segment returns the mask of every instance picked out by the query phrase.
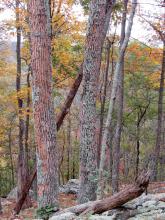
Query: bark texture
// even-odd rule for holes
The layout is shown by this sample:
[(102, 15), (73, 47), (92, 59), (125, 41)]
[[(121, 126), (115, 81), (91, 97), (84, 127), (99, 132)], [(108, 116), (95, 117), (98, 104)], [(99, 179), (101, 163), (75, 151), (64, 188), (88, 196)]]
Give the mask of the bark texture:
[(107, 90), (108, 80), (109, 69), (110, 59), (110, 53), (111, 45), (112, 45), (111, 41), (107, 38), (106, 47), (106, 66), (104, 75), (103, 84), (103, 93), (101, 97), (101, 104), (100, 117), (100, 121), (99, 138), (98, 150), (97, 161), (98, 166), (99, 168), (100, 158), (101, 144), (102, 140), (102, 136), (104, 121), (104, 116), (105, 106)]
[[(113, 159), (112, 178), (112, 189), (113, 193), (118, 192), (118, 188), (119, 182), (118, 184), (119, 178), (119, 172), (120, 154), (120, 147), (122, 128), (123, 113), (124, 97), (124, 55), (122, 58), (121, 65), (121, 69), (119, 79), (118, 95), (119, 95), (118, 99), (117, 118), (116, 132), (115, 133), (114, 142)], [(123, 10), (122, 19), (121, 34), (120, 45), (120, 49), (124, 41), (125, 36), (125, 32), (127, 13), (127, 8), (128, 0), (123, 0), (124, 12)]]
[(19, 214), (19, 213), (21, 209), (28, 194), (32, 184), (36, 176), (36, 168), (35, 170), (31, 176), (31, 177), (27, 183), (26, 182), (23, 188), (23, 192), (19, 198), (19, 199), (14, 208), (14, 210), (15, 214)]
[(133, 24), (133, 19), (135, 14), (137, 2), (137, 0), (133, 0), (132, 3), (131, 13), (128, 21), (128, 25), (123, 43), (120, 49), (119, 53), (119, 57), (117, 62), (113, 79), (112, 88), (111, 94), (109, 107), (107, 117), (104, 134), (103, 136), (102, 143), (101, 155), (99, 171), (98, 190), (98, 198), (102, 198), (103, 194), (104, 182), (103, 174), (106, 155), (106, 151), (108, 143), (108, 138), (111, 126), (112, 126), (112, 115), (116, 98), (117, 88), (118, 88), (119, 78), (122, 66), (123, 56), (124, 58), (125, 53), (128, 43), (130, 37)]
[(50, 19), (49, 2), (45, 0), (30, 0), (28, 5), (30, 26), (31, 52), (31, 64), (33, 75), (33, 108), (35, 131), (35, 138), (37, 146), (37, 174), (38, 196), (38, 204), (39, 208), (47, 206), (57, 206), (58, 182), (58, 156), (56, 142), (56, 127), (54, 111), (54, 107), (52, 93), (52, 84), (51, 86), (52, 78), (51, 51), (51, 30)]
[(0, 199), (0, 214), (2, 214), (2, 209), (1, 198)]
[(96, 132), (96, 103), (97, 89), (100, 69), (101, 61), (101, 56), (103, 44), (105, 39), (109, 23), (110, 17), (111, 12), (114, 1), (98, 0), (92, 0), (90, 3), (90, 13), (88, 21), (88, 28), (87, 32), (85, 50), (83, 68), (83, 90), (81, 111), (80, 148), (80, 182), (79, 203), (83, 203), (92, 200), (96, 200), (97, 178), (97, 155)]
[[(68, 95), (60, 113), (58, 117), (57, 118), (57, 123), (56, 121), (57, 127), (57, 131), (59, 130), (62, 124), (64, 119), (68, 113), (68, 107), (69, 109), (77, 92), (82, 80), (82, 68), (80, 68), (78, 75), (73, 84)], [(19, 213), (28, 193), (37, 174), (37, 168), (35, 168), (33, 173), (32, 174), (29, 178), (25, 185), (28, 186), (27, 190), (23, 190), (23, 191), (16, 205), (17, 206), (21, 207), (20, 208), (18, 212)], [(76, 178), (74, 176), (74, 171), (73, 169), (73, 174), (72, 178)], [(26, 189), (26, 187), (23, 188)], [(74, 169), (74, 164), (73, 166)], [(73, 162), (74, 163), (74, 159)], [(19, 205), (20, 204), (22, 205)]]
[(160, 155), (161, 143), (162, 143), (161, 141), (163, 137), (163, 131), (162, 133), (163, 127), (163, 98), (164, 88), (165, 70), (165, 41), (164, 39), (163, 46), (163, 51), (162, 66), (160, 82), (159, 92), (158, 109), (158, 113), (157, 128), (156, 143), (154, 151), (154, 155), (153, 166), (152, 180), (157, 180), (158, 170), (159, 159)]
[[(20, 22), (20, 15), (19, 11), (20, 7), (20, 1), (18, 0), (16, 0), (16, 25), (17, 41), (16, 46), (17, 66), (16, 85), (18, 108), (19, 132), (19, 152), (18, 156), (17, 173), (17, 184), (18, 188), (17, 195), (17, 199), (19, 198), (23, 191), (23, 187), (26, 182), (28, 178), (28, 171), (27, 167), (28, 167), (25, 149), (24, 144), (24, 132), (25, 126), (24, 128), (23, 110), (22, 112), (23, 105), (23, 101), (21, 97), (21, 71), (22, 73), (21, 66), (21, 28), (19, 24)], [(25, 207), (29, 207), (31, 204), (30, 199), (28, 196), (26, 199), (26, 202), (24, 203)]]
[(77, 76), (72, 86), (66, 99), (65, 103), (64, 103), (60, 113), (57, 118), (57, 130), (59, 130), (59, 129), (62, 124), (65, 117), (68, 113), (74, 98), (77, 92), (82, 80), (83, 76), (83, 70), (82, 65), (81, 65)]

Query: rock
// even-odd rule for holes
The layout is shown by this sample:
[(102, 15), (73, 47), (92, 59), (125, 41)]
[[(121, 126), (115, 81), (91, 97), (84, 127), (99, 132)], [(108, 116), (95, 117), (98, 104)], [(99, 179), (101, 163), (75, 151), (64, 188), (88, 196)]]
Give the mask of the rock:
[(165, 193), (160, 193), (156, 194), (143, 194), (139, 197), (125, 204), (124, 205), (125, 208), (131, 209), (135, 209), (139, 206), (142, 206), (145, 202), (153, 200), (158, 201), (161, 199), (165, 198)]
[[(158, 200), (164, 197), (164, 195), (153, 195), (151, 194), (147, 195), (143, 194), (142, 196), (127, 203), (123, 206), (117, 209), (110, 210), (103, 213), (102, 214), (101, 216), (106, 218), (105, 219), (124, 220), (130, 219), (131, 220), (148, 220), (159, 219), (164, 220), (165, 218), (165, 202), (160, 201)], [(97, 216), (97, 219), (95, 216), (90, 219), (95, 220), (103, 219), (105, 218), (100, 218), (100, 216)]]
[(76, 215), (70, 212), (67, 212), (59, 215), (55, 215), (48, 219), (51, 220), (75, 220), (76, 219)]
[(153, 219), (157, 220), (155, 219), (164, 220), (165, 218), (165, 213), (162, 213), (164, 212), (160, 209), (158, 210), (152, 210), (148, 212), (145, 212), (141, 214), (136, 215), (135, 217), (129, 218), (129, 220), (155, 220)]
[(89, 219), (90, 220), (115, 220), (115, 217), (111, 216), (113, 217), (109, 216), (105, 216), (97, 215), (92, 215), (94, 216), (90, 216)]
[[(8, 195), (7, 198), (7, 199), (11, 200), (10, 199), (14, 200), (12, 199), (16, 200), (17, 198), (17, 187), (16, 187), (12, 189)], [(28, 192), (30, 193), (30, 197), (34, 200), (36, 200), (35, 195), (35, 193), (31, 190)]]
[(152, 207), (156, 205), (158, 202), (155, 200), (149, 200), (151, 201), (147, 201), (142, 204), (143, 207), (151, 207), (152, 205)]
[(70, 194), (78, 194), (79, 190), (79, 180), (77, 179), (72, 179), (70, 180), (69, 180), (67, 184), (60, 186), (59, 191), (63, 193)]
[(157, 205), (158, 208), (160, 209), (164, 209), (165, 211), (165, 202), (159, 201)]

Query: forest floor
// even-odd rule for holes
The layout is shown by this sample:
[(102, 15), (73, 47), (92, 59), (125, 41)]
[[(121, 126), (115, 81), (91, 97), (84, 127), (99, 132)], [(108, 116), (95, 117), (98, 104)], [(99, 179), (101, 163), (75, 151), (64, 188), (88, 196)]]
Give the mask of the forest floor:
[[(33, 207), (30, 207), (32, 208), (22, 210), (18, 216), (17, 217), (13, 217), (13, 211), (15, 204), (15, 200), (12, 200), (2, 199), (3, 214), (0, 214), (0, 220), (30, 220), (35, 219), (36, 213), (37, 203), (35, 202), (33, 202)], [(61, 209), (73, 206), (76, 204), (76, 196), (72, 194), (67, 194), (61, 193), (59, 196), (60, 207)]]
[[(33, 207), (28, 209), (22, 210), (18, 216), (17, 217), (13, 217), (13, 209), (15, 205), (15, 201), (13, 200), (2, 199), (3, 214), (0, 214), (0, 220), (31, 220), (35, 219), (36, 215), (37, 202), (33, 202)], [(68, 194), (60, 193), (59, 197), (60, 207), (61, 209), (69, 207), (76, 205), (76, 196), (72, 194)], [(150, 183), (148, 190), (149, 193), (165, 193), (165, 182), (153, 182), (155, 183)], [(123, 185), (122, 184), (121, 189), (125, 187), (127, 185)]]

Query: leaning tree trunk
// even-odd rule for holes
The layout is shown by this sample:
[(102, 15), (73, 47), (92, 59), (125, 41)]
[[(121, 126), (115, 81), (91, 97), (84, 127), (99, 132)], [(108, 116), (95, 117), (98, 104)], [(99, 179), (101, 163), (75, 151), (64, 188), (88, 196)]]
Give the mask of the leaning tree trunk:
[(90, 4), (90, 13), (88, 23), (88, 28), (87, 32), (85, 50), (83, 68), (83, 89), (82, 102), (81, 115), (80, 148), (80, 184), (79, 199), (79, 203), (83, 203), (87, 201), (96, 199), (97, 179), (97, 155), (96, 132), (96, 103), (97, 89), (100, 69), (102, 48), (109, 24), (112, 7), (114, 1), (110, 1), (92, 0)]
[(156, 143), (154, 153), (153, 168), (153, 172), (151, 177), (153, 181), (157, 180), (158, 170), (159, 158), (160, 154), (161, 142), (162, 135), (163, 121), (163, 98), (164, 88), (165, 70), (165, 40), (163, 43), (163, 53), (162, 64), (162, 68), (160, 82), (159, 92), (158, 109), (158, 113), (157, 128), (157, 132)]
[[(113, 162), (112, 175), (112, 189), (113, 193), (118, 192), (119, 184), (119, 172), (120, 154), (120, 147), (122, 128), (123, 115), (124, 95), (124, 55), (121, 62), (121, 70), (120, 72), (118, 92), (119, 96), (118, 100), (117, 117), (117, 122), (115, 135), (114, 140)], [(122, 21), (121, 33), (120, 46), (121, 47), (124, 41), (125, 35), (125, 30), (127, 14), (127, 8), (128, 0), (123, 0), (124, 8), (123, 10)]]
[(98, 187), (98, 198), (102, 198), (103, 194), (104, 182), (103, 174), (105, 161), (106, 151), (108, 142), (108, 138), (111, 126), (112, 126), (112, 115), (116, 98), (117, 89), (119, 81), (120, 72), (121, 72), (122, 63), (128, 43), (130, 37), (133, 24), (133, 20), (134, 16), (136, 10), (137, 0), (133, 0), (132, 3), (132, 5), (130, 17), (128, 23), (128, 25), (124, 41), (120, 49), (119, 56), (116, 66), (113, 80), (112, 89), (110, 100), (110, 102), (107, 117), (104, 134), (103, 137), (102, 142), (101, 157), (99, 170)]
[(34, 121), (35, 137), (37, 148), (37, 174), (38, 196), (38, 204), (39, 208), (47, 206), (57, 206), (58, 182), (58, 156), (56, 138), (56, 125), (55, 121), (53, 100), (52, 93), (52, 76), (51, 53), (51, 33), (50, 16), (49, 5), (48, 1), (42, 0), (30, 0), (28, 5), (30, 26), (31, 50), (31, 64), (33, 75), (33, 107)]

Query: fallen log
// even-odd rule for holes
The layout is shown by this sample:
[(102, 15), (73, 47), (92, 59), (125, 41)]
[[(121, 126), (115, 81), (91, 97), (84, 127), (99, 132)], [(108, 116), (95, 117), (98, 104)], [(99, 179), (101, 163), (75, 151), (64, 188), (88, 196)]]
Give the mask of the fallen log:
[(55, 214), (57, 214), (67, 212), (72, 212), (76, 214), (77, 215), (81, 214), (84, 215), (88, 213), (93, 214), (100, 214), (106, 211), (119, 207), (129, 201), (134, 199), (138, 197), (143, 193), (145, 192), (148, 186), (149, 182), (150, 175), (150, 171), (146, 172), (142, 172), (140, 176), (136, 179), (135, 183), (128, 187), (127, 187), (116, 194), (110, 197), (106, 198), (105, 199), (92, 202), (90, 202), (79, 205), (65, 209)]
[(85, 211), (87, 212), (89, 211), (93, 213), (91, 214), (99, 214), (112, 209), (120, 206), (131, 200), (132, 200), (138, 197), (144, 192), (146, 191), (149, 183), (150, 173), (151, 172), (144, 173), (143, 171), (142, 174), (138, 177), (133, 185), (125, 188), (125, 189), (114, 195), (99, 202), (98, 202), (91, 207), (90, 206), (88, 210)]

